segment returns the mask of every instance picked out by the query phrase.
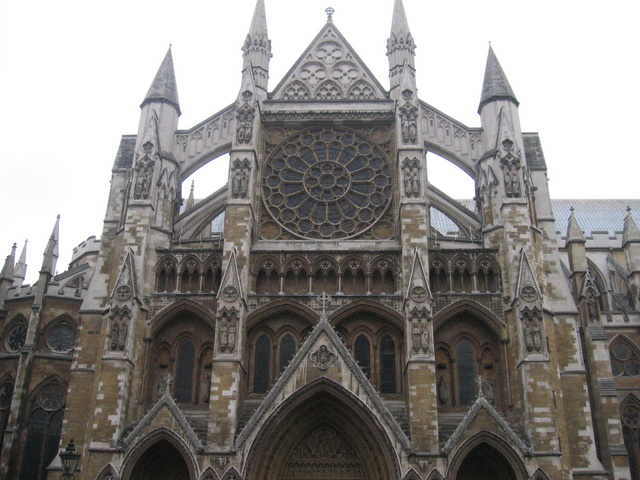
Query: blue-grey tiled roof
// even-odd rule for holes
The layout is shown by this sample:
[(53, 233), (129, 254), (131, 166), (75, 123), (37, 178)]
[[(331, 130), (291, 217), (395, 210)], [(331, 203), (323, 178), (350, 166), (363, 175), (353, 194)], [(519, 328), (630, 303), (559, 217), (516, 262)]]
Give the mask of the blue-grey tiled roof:
[[(640, 225), (640, 199), (556, 199), (551, 201), (555, 218), (556, 232), (565, 237), (571, 208), (573, 207), (578, 222), (586, 237), (594, 233), (606, 233), (612, 236), (617, 233), (622, 232), (625, 218), (627, 214), (627, 206), (631, 206), (635, 222)], [(431, 208), (431, 226), (445, 236), (459, 236), (459, 229), (451, 219), (438, 210)], [(456, 200), (471, 211), (475, 211), (475, 206), (473, 200), (467, 199)]]

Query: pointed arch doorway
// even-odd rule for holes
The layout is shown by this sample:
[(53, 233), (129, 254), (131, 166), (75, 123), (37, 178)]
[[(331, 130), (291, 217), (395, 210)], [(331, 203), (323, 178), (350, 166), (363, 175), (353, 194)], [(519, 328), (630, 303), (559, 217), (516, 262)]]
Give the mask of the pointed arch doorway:
[(123, 477), (129, 480), (191, 480), (193, 477), (185, 459), (178, 449), (169, 441), (165, 439), (161, 439), (150, 446), (138, 457), (133, 466), (130, 474)]
[(455, 475), (455, 480), (483, 480), (487, 479), (498, 480), (520, 480), (521, 476), (518, 476), (511, 463), (498, 449), (488, 443), (483, 442), (472, 449), (464, 458), (460, 464)]
[(251, 448), (250, 461), (246, 477), (255, 480), (365, 480), (369, 479), (388, 480), (399, 478), (396, 455), (383, 428), (373, 414), (354, 397), (337, 384), (322, 379), (300, 394), (296, 394), (277, 409), (261, 430)]

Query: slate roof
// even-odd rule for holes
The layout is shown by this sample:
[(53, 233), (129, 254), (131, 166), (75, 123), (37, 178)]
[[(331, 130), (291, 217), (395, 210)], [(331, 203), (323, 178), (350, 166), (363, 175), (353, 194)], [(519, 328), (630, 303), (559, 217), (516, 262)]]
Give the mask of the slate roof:
[(134, 151), (136, 140), (136, 135), (123, 135), (122, 137), (114, 163), (114, 169), (127, 169), (132, 167), (133, 163)]
[[(627, 206), (631, 206), (633, 217), (637, 221), (640, 216), (640, 199), (552, 199), (551, 203), (555, 218), (556, 232), (564, 238), (566, 234), (570, 215), (570, 208), (573, 207), (578, 222), (587, 237), (595, 233), (607, 233), (610, 237), (623, 232), (624, 219), (627, 214)], [(454, 222), (441, 212), (431, 208), (431, 226), (443, 235), (454, 236), (459, 229)], [(461, 198), (458, 202), (470, 210), (475, 212), (475, 206), (473, 200)]]
[(505, 99), (512, 100), (517, 106), (519, 103), (500, 64), (491, 46), (490, 45), (486, 66), (480, 103), (478, 112), (484, 104), (496, 99)]

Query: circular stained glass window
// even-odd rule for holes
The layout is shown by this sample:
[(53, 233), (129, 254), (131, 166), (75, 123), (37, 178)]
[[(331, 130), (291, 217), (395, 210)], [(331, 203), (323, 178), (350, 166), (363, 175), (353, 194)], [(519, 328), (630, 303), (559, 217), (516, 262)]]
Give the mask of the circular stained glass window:
[(382, 216), (391, 204), (393, 193), (393, 177), (391, 165), (386, 155), (378, 145), (360, 133), (342, 128), (319, 127), (299, 132), (283, 140), (271, 153), (265, 162), (262, 185), (263, 201), (272, 218), (284, 229), (300, 237), (315, 239), (333, 239), (353, 237), (371, 228)]
[(7, 348), (9, 351), (16, 352), (21, 349), (24, 345), (26, 341), (27, 331), (27, 325), (23, 323), (17, 324), (10, 333), (7, 340)]
[(64, 324), (58, 325), (52, 328), (49, 333), (47, 339), (47, 345), (52, 352), (65, 353), (73, 349), (75, 342), (75, 331), (71, 326)]

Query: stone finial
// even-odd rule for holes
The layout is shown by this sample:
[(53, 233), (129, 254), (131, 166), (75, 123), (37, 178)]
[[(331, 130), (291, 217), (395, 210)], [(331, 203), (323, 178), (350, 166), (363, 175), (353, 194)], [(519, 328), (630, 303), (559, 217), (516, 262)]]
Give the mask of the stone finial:
[(171, 387), (173, 379), (173, 375), (170, 373), (166, 373), (162, 378), (164, 385), (163, 391), (163, 395), (170, 396), (171, 394)]
[(322, 318), (326, 320), (326, 310), (327, 306), (331, 303), (331, 297), (328, 295), (323, 291), (322, 295), (317, 298), (317, 302), (318, 304), (322, 309)]
[(327, 14), (327, 20), (328, 22), (332, 22), (332, 17), (336, 10), (331, 7), (329, 7), (325, 9), (325, 13)]

